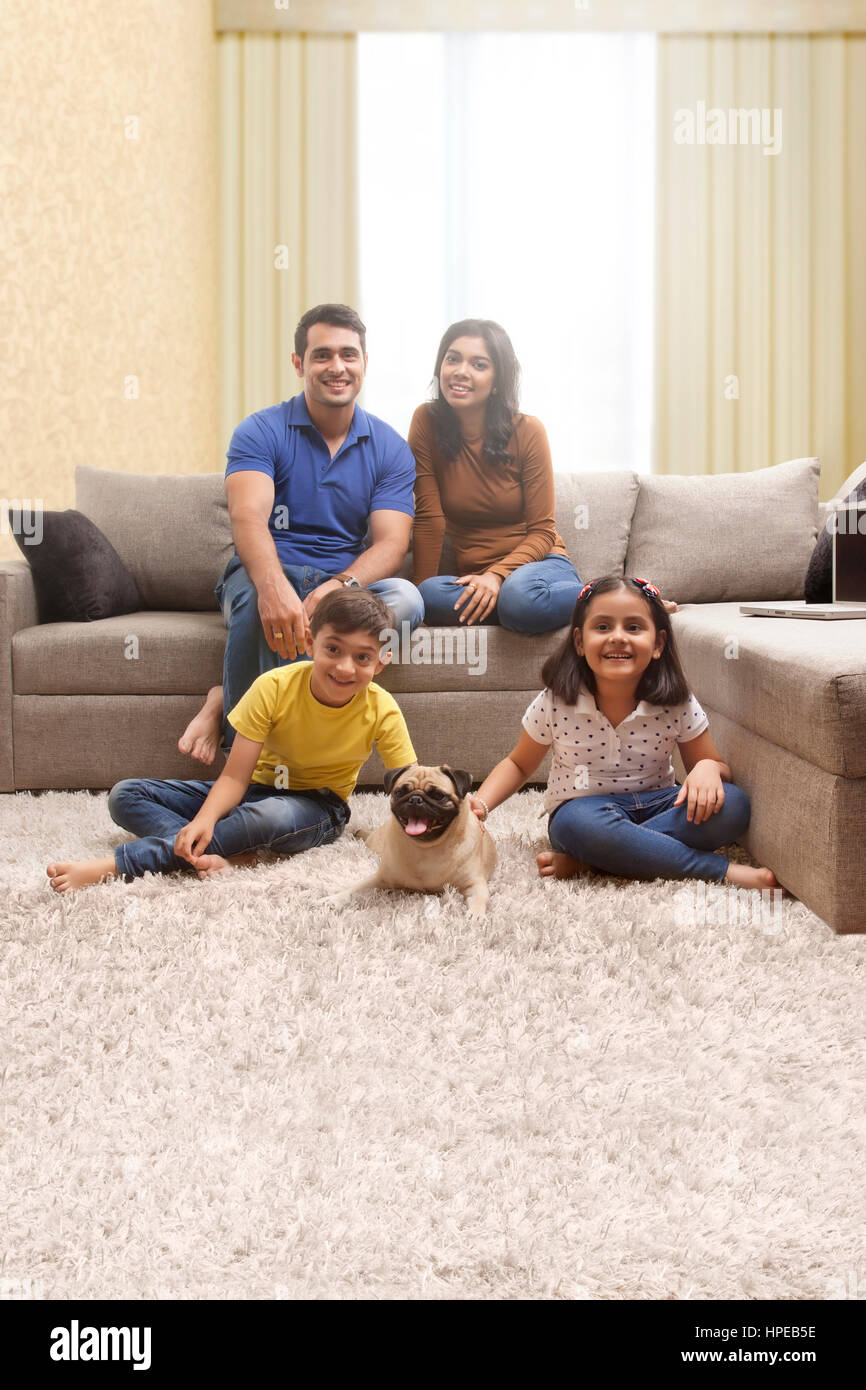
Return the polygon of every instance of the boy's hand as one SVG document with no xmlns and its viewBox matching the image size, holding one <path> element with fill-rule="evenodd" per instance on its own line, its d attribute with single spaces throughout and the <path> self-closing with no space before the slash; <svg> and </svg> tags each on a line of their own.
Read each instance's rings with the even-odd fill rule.
<svg viewBox="0 0 866 1390">
<path fill-rule="evenodd" d="M 174 851 L 177 856 L 195 865 L 198 858 L 205 852 L 213 837 L 214 823 L 198 815 L 179 831 L 174 846 Z"/>
<path fill-rule="evenodd" d="M 711 760 L 703 760 L 696 763 L 685 779 L 673 806 L 679 806 L 688 796 L 687 820 L 699 824 L 720 810 L 725 800 L 723 782 L 718 770 L 718 764 Z"/>
</svg>

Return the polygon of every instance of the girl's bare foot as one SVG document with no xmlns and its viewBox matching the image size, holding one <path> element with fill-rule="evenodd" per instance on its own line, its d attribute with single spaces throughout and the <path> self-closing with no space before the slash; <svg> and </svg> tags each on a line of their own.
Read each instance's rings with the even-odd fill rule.
<svg viewBox="0 0 866 1390">
<path fill-rule="evenodd" d="M 255 865 L 258 861 L 257 853 L 253 850 L 233 856 L 225 857 L 214 854 L 202 854 L 196 861 L 195 868 L 199 878 L 203 879 L 220 875 L 238 867 L 249 867 Z"/>
<path fill-rule="evenodd" d="M 572 877 L 584 870 L 587 866 L 568 855 L 552 851 L 542 851 L 536 857 L 539 873 L 541 877 L 552 876 L 562 879 Z"/>
<path fill-rule="evenodd" d="M 178 742 L 179 750 L 208 765 L 213 762 L 220 745 L 222 729 L 223 694 L 221 686 L 215 686 L 209 689 L 204 705 L 190 722 Z"/>
<path fill-rule="evenodd" d="M 46 869 L 53 891 L 61 893 L 78 889 L 117 877 L 114 857 L 109 858 L 49 864 Z"/>
<path fill-rule="evenodd" d="M 778 888 L 779 885 L 774 873 L 767 867 L 756 867 L 730 862 L 726 876 L 726 881 L 741 887 L 761 890 L 766 889 Z"/>
</svg>

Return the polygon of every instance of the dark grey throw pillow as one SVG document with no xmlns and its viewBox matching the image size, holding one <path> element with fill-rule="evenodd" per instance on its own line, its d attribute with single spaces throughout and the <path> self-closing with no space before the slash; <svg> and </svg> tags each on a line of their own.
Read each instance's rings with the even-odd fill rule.
<svg viewBox="0 0 866 1390">
<path fill-rule="evenodd" d="M 64 621 L 86 622 L 136 611 L 141 608 L 141 598 L 135 581 L 102 531 L 78 510 L 69 509 L 62 512 L 41 512 L 41 540 L 22 534 L 25 528 L 16 525 L 14 512 L 10 514 L 13 534 L 20 549 L 31 566 L 38 607 L 40 623 Z"/>
<path fill-rule="evenodd" d="M 832 603 L 832 532 L 826 524 L 819 533 L 808 567 L 804 584 L 804 595 L 807 602 L 814 603 Z M 866 502 L 866 477 L 843 499 L 847 502 Z M 858 474 L 863 469 L 857 469 Z"/>
</svg>

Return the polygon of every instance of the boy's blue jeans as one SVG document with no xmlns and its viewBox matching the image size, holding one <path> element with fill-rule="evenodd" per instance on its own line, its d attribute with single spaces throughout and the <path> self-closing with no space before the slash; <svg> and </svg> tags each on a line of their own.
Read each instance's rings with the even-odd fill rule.
<svg viewBox="0 0 866 1390">
<path fill-rule="evenodd" d="M 750 798 L 737 785 L 725 782 L 725 801 L 720 811 L 699 824 L 687 821 L 687 800 L 675 809 L 673 805 L 681 787 L 677 786 L 632 794 L 575 797 L 556 808 L 547 821 L 552 848 L 602 871 L 624 877 L 681 879 L 686 877 L 723 882 L 731 861 L 713 851 L 740 838 L 750 821 Z"/>
<path fill-rule="evenodd" d="M 226 717 L 260 674 L 291 663 L 281 658 L 268 647 L 258 610 L 258 594 L 236 553 L 228 563 L 215 589 L 227 629 L 223 668 L 223 744 L 227 751 L 231 746 L 235 732 Z M 402 632 L 401 622 L 408 621 L 412 629 L 422 621 L 424 614 L 423 604 L 418 590 L 408 581 L 393 576 L 365 586 L 381 598 L 394 611 L 396 632 Z M 282 570 L 302 601 L 313 590 L 333 576 L 315 567 L 284 565 Z"/>
<path fill-rule="evenodd" d="M 535 634 L 550 631 L 568 624 L 582 583 L 572 563 L 566 556 L 549 555 L 544 560 L 521 565 L 503 581 L 493 612 L 484 622 L 499 625 L 517 632 Z M 455 626 L 470 600 L 457 611 L 453 606 L 466 589 L 455 584 L 456 575 L 439 575 L 423 581 L 418 588 L 424 603 L 424 615 L 427 626 Z"/>
<path fill-rule="evenodd" d="M 216 823 L 213 838 L 205 852 L 226 857 L 251 850 L 268 849 L 279 855 L 289 855 L 336 840 L 350 818 L 350 807 L 340 796 L 326 788 L 306 791 L 292 791 L 251 783 L 239 805 Z M 213 785 L 212 781 L 129 779 L 116 783 L 109 794 L 108 807 L 112 819 L 123 828 L 143 838 L 115 848 L 115 864 L 119 877 L 129 880 L 150 871 L 167 873 L 194 867 L 186 860 L 174 855 L 174 845 L 178 832 L 196 816 Z"/>
</svg>

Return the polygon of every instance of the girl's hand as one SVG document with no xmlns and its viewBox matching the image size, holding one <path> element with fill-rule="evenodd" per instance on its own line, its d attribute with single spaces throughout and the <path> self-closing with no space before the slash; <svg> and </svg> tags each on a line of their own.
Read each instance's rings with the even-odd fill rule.
<svg viewBox="0 0 866 1390">
<path fill-rule="evenodd" d="M 213 822 L 199 815 L 180 830 L 175 840 L 174 851 L 177 856 L 195 865 L 198 858 L 205 852 L 213 837 L 214 826 Z"/>
<path fill-rule="evenodd" d="M 502 585 L 502 580 L 495 573 L 469 574 L 458 577 L 455 583 L 466 586 L 454 606 L 457 610 L 468 601 L 468 605 L 459 616 L 458 622 L 465 622 L 469 625 L 488 616 L 495 605 Z"/>
<path fill-rule="evenodd" d="M 486 819 L 488 813 L 486 808 L 474 793 L 470 793 L 469 798 L 471 811 L 482 821 Z"/>
<path fill-rule="evenodd" d="M 678 807 L 688 796 L 687 820 L 699 824 L 720 810 L 725 800 L 725 793 L 717 762 L 705 759 L 697 762 L 687 776 L 673 805 Z"/>
</svg>

